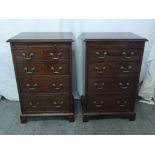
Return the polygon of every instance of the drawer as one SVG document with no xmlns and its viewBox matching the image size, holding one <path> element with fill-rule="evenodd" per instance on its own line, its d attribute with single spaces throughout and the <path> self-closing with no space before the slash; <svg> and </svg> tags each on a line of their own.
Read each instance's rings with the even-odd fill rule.
<svg viewBox="0 0 155 155">
<path fill-rule="evenodd" d="M 140 49 L 111 49 L 100 48 L 96 49 L 91 49 L 87 50 L 88 54 L 87 54 L 88 56 L 87 57 L 88 61 L 98 61 L 96 62 L 105 61 L 113 61 L 118 60 L 118 61 L 122 60 L 131 61 L 138 61 L 142 58 L 141 57 L 143 51 Z"/>
<path fill-rule="evenodd" d="M 39 62 L 41 63 L 18 63 L 16 64 L 17 68 L 17 72 L 18 72 L 17 76 L 20 75 L 18 76 L 23 76 L 40 75 L 70 75 L 70 63 L 43 63 Z"/>
<path fill-rule="evenodd" d="M 88 76 L 91 77 L 107 76 L 111 75 L 115 76 L 132 75 L 137 75 L 138 73 L 139 67 L 139 63 L 137 62 L 127 62 L 121 61 L 123 62 L 111 62 L 95 63 L 89 63 L 88 66 Z"/>
<path fill-rule="evenodd" d="M 111 49 L 123 49 L 132 48 L 136 48 L 143 49 L 144 45 L 145 42 L 141 41 L 88 41 L 90 42 L 86 42 L 86 45 L 87 49 L 104 49 L 102 48 Z"/>
<path fill-rule="evenodd" d="M 134 78 L 109 78 L 111 77 L 105 78 L 105 77 L 103 78 L 89 78 L 88 81 L 88 92 L 96 92 L 100 93 L 109 92 L 107 91 L 112 92 L 132 92 L 134 90 L 136 83 L 136 79 Z"/>
<path fill-rule="evenodd" d="M 20 48 L 20 46 L 12 49 L 14 54 L 15 59 L 17 62 L 24 61 L 28 61 L 26 62 L 33 61 L 69 61 L 71 59 L 70 56 L 71 46 L 68 44 L 60 43 L 58 43 L 50 46 L 45 44 L 38 45 L 31 45 L 23 47 Z"/>
<path fill-rule="evenodd" d="M 71 109 L 71 96 L 69 95 L 54 94 L 48 95 L 42 95 L 22 94 L 21 98 L 22 102 L 21 101 L 22 105 L 23 113 L 31 113 L 50 112 L 69 112 Z"/>
<path fill-rule="evenodd" d="M 42 77 L 32 78 L 34 77 L 28 78 L 30 77 L 26 78 L 19 78 L 18 80 L 19 82 L 20 92 L 25 93 L 56 93 L 69 92 L 71 88 L 70 87 L 70 83 L 71 79 L 69 77 L 61 76 L 63 77 L 58 76 L 56 77 Z"/>
<path fill-rule="evenodd" d="M 120 112 L 131 111 L 133 107 L 133 97 L 132 95 L 118 94 L 101 94 L 103 95 L 95 94 L 87 94 L 86 99 L 87 97 L 87 110 L 90 112 Z"/>
</svg>

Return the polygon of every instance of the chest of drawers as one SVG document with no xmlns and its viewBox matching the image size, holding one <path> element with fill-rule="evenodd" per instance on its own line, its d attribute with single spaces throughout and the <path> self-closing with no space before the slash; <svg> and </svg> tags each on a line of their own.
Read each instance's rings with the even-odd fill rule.
<svg viewBox="0 0 155 155">
<path fill-rule="evenodd" d="M 135 120 L 134 104 L 137 94 L 137 89 L 139 78 L 144 48 L 145 43 L 146 39 L 136 35 L 132 33 L 112 33 L 82 33 L 83 43 L 83 47 L 85 55 L 85 94 L 82 98 L 83 114 L 83 121 L 86 122 L 90 119 L 94 117 L 103 117 L 107 116 L 122 117 L 126 117 L 130 120 Z"/>
<path fill-rule="evenodd" d="M 21 108 L 21 122 L 26 123 L 28 117 L 41 116 L 62 116 L 67 118 L 70 122 L 74 121 L 74 110 L 72 92 L 72 40 L 72 33 L 42 33 L 21 33 L 7 41 L 10 42 L 15 71 L 18 90 Z"/>
</svg>

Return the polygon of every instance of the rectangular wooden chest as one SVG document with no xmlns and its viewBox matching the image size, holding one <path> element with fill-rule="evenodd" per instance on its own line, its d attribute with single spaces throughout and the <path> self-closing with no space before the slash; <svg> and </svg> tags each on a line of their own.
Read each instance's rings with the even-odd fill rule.
<svg viewBox="0 0 155 155">
<path fill-rule="evenodd" d="M 40 116 L 62 116 L 66 117 L 70 121 L 74 121 L 74 110 L 72 92 L 72 45 L 73 37 L 72 33 L 53 33 L 45 32 L 37 33 L 21 33 L 7 41 L 10 42 L 15 72 L 21 106 L 21 122 L 23 123 L 27 122 L 27 117 Z"/>
<path fill-rule="evenodd" d="M 110 116 L 128 117 L 131 121 L 135 119 L 134 105 L 137 94 L 137 87 L 138 85 L 141 66 L 144 48 L 145 43 L 146 39 L 136 35 L 132 33 L 124 33 L 126 32 L 118 33 L 109 32 L 105 33 L 82 33 L 83 43 L 83 47 L 85 55 L 85 94 L 82 98 L 83 112 L 83 121 L 86 122 L 93 117 Z"/>
</svg>

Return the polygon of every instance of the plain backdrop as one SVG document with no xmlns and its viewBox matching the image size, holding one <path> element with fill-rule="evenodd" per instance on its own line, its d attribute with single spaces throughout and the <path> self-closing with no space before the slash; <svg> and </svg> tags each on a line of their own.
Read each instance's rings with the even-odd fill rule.
<svg viewBox="0 0 155 155">
<path fill-rule="evenodd" d="M 0 94 L 10 100 L 18 100 L 17 86 L 16 84 L 14 71 L 9 43 L 6 42 L 6 40 L 21 32 L 73 32 L 74 36 L 74 40 L 73 61 L 73 93 L 75 98 L 80 98 L 81 95 L 84 94 L 84 54 L 82 50 L 82 41 L 80 35 L 83 32 L 132 32 L 142 36 L 150 40 L 146 44 L 144 54 L 140 79 L 142 81 L 146 72 L 148 56 L 150 60 L 155 53 L 150 53 L 151 48 L 155 39 L 155 20 L 151 19 L 141 20 L 135 19 L 131 20 L 127 19 L 116 20 L 118 19 L 111 20 L 113 19 L 107 20 L 83 20 L 77 19 L 69 20 L 65 19 L 61 20 L 52 19 L 44 20 L 29 20 L 23 19 L 25 20 L 0 20 Z"/>
</svg>

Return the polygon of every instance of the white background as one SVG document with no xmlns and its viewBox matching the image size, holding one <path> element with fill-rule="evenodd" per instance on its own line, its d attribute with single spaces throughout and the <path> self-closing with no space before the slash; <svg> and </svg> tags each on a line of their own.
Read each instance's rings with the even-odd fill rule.
<svg viewBox="0 0 155 155">
<path fill-rule="evenodd" d="M 89 19 L 85 20 L 61 19 L 51 19 L 45 20 L 0 20 L 0 71 L 1 69 L 0 76 L 0 94 L 10 100 L 18 100 L 18 96 L 16 83 L 15 78 L 14 71 L 11 54 L 9 43 L 6 42 L 6 40 L 21 32 L 73 32 L 74 36 L 75 44 L 75 48 L 73 56 L 73 82 L 74 80 L 73 89 L 74 97 L 79 99 L 81 95 L 84 94 L 84 58 L 83 60 L 84 54 L 82 51 L 82 42 L 80 39 L 80 34 L 83 32 L 133 32 L 146 38 L 150 41 L 146 43 L 142 68 L 141 72 L 140 81 L 142 80 L 145 74 L 146 68 L 146 61 L 148 57 L 150 50 L 152 46 L 153 40 L 155 40 L 155 20 L 130 19 L 119 20 L 115 19 L 107 20 L 96 19 L 93 20 Z"/>
</svg>

